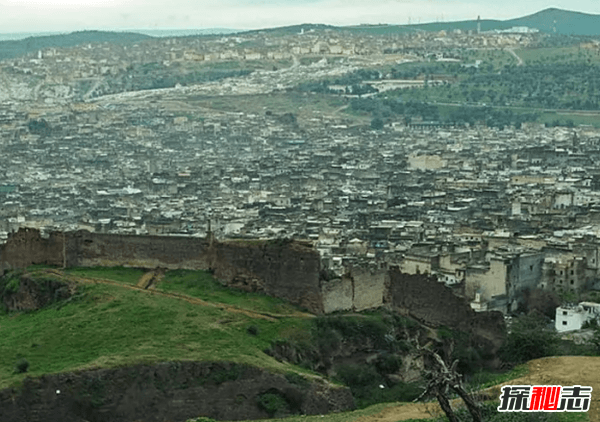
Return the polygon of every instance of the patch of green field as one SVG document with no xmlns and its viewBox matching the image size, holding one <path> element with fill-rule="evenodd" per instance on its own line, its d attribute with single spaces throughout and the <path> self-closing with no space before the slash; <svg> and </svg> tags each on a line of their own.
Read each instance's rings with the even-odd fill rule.
<svg viewBox="0 0 600 422">
<path fill-rule="evenodd" d="M 538 121 L 542 123 L 546 123 L 551 124 L 558 120 L 561 125 L 565 125 L 568 121 L 572 121 L 575 126 L 582 125 L 590 125 L 597 128 L 600 128 L 600 114 L 580 114 L 572 113 L 550 112 L 544 112 L 540 114 Z"/>
<path fill-rule="evenodd" d="M 389 407 L 401 405 L 401 403 L 384 403 L 370 406 L 366 408 L 349 412 L 335 413 L 322 416 L 320 415 L 307 416 L 301 415 L 280 419 L 268 419 L 255 422 L 267 422 L 265 421 L 275 422 L 352 422 L 362 417 L 374 415 L 379 413 Z M 190 422 L 194 422 L 193 418 Z"/>
<path fill-rule="evenodd" d="M 490 64 L 495 69 L 502 69 L 505 65 L 516 64 L 517 60 L 508 51 L 497 49 L 472 49 L 464 52 L 463 55 L 463 61 L 466 63 L 475 63 L 476 60 L 481 60 L 482 62 L 481 66 L 485 67 Z"/>
<path fill-rule="evenodd" d="M 137 284 L 141 276 L 146 272 L 145 269 L 121 267 L 77 267 L 75 268 L 69 268 L 64 270 L 65 273 L 75 276 L 86 278 L 106 279 L 134 285 Z"/>
<path fill-rule="evenodd" d="M 321 94 L 291 92 L 289 93 L 277 93 L 258 95 L 247 95 L 204 97 L 190 97 L 187 101 L 197 106 L 209 108 L 215 110 L 231 112 L 241 112 L 263 116 L 268 111 L 278 115 L 289 113 L 297 115 L 300 119 L 305 118 L 312 118 L 316 114 L 332 114 L 339 108 L 346 104 L 343 97 Z"/>
<path fill-rule="evenodd" d="M 191 304 L 181 300 L 115 286 L 99 284 L 80 286 L 79 297 L 63 304 L 59 303 L 42 310 L 26 313 L 13 313 L 0 315 L 0 389 L 17 384 L 27 375 L 38 376 L 44 374 L 99 367 L 110 367 L 139 363 L 177 360 L 230 361 L 258 366 L 273 370 L 295 371 L 295 367 L 280 363 L 263 353 L 273 340 L 280 338 L 280 333 L 310 324 L 310 321 L 287 318 L 276 321 L 257 320 L 238 313 L 231 313 L 221 309 Z M 17 374 L 14 367 L 20 359 L 28 360 L 29 366 L 27 374 Z M 254 326 L 252 335 L 247 329 Z"/>
<path fill-rule="evenodd" d="M 524 364 L 514 367 L 510 372 L 501 373 L 497 373 L 486 371 L 480 371 L 473 374 L 468 382 L 469 389 L 476 390 L 483 389 L 506 382 L 510 380 L 526 376 L 529 372 L 529 368 L 528 364 Z"/>
<path fill-rule="evenodd" d="M 177 270 L 167 272 L 162 280 L 157 284 L 156 289 L 168 292 L 180 293 L 207 301 L 231 305 L 243 309 L 260 312 L 265 312 L 277 314 L 293 314 L 298 310 L 283 300 L 257 293 L 252 293 L 225 287 L 220 283 L 209 273 L 205 271 Z"/>
<path fill-rule="evenodd" d="M 600 63 L 600 56 L 596 50 L 585 48 L 581 48 L 577 46 L 569 46 L 566 47 L 527 48 L 515 50 L 515 53 L 521 57 L 525 64 L 542 63 L 550 64 L 555 63 Z"/>
</svg>

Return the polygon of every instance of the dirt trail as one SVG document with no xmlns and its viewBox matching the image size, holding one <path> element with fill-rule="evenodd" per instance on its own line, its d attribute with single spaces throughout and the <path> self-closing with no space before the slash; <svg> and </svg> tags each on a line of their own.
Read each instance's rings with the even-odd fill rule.
<svg viewBox="0 0 600 422">
<path fill-rule="evenodd" d="M 157 274 L 152 273 L 150 280 L 145 280 L 143 276 L 137 285 L 124 284 L 113 280 L 97 278 L 85 278 L 66 274 L 59 270 L 53 269 L 43 271 L 60 277 L 68 282 L 91 284 L 106 284 L 143 292 L 154 295 L 173 298 L 185 301 L 192 304 L 222 309 L 228 312 L 243 314 L 252 318 L 262 319 L 272 321 L 281 318 L 314 318 L 314 315 L 306 313 L 298 312 L 291 314 L 276 314 L 264 312 L 257 312 L 239 308 L 233 306 L 220 303 L 208 302 L 201 299 L 186 295 L 177 293 L 167 292 L 147 288 Z"/>
<path fill-rule="evenodd" d="M 501 385 L 562 385 L 567 386 L 574 385 L 593 386 L 592 399 L 589 414 L 590 422 L 600 422 L 600 357 L 574 356 L 552 357 L 534 360 L 529 363 L 529 375 L 503 383 L 485 390 L 490 393 L 492 397 L 499 397 Z M 390 407 L 375 415 L 361 417 L 355 422 L 394 422 L 412 419 L 419 419 L 432 418 L 443 413 L 435 401 L 431 403 L 411 403 L 399 406 Z M 451 403 L 455 406 L 463 405 L 459 400 L 455 400 Z"/>
<path fill-rule="evenodd" d="M 165 271 L 164 269 L 157 269 L 145 273 L 141 276 L 136 286 L 143 289 L 153 289 L 162 279 L 164 277 Z"/>
</svg>

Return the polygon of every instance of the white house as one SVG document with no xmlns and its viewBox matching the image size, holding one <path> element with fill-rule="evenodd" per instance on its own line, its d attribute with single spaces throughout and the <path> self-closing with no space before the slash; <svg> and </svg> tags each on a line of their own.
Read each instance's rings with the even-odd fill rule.
<svg viewBox="0 0 600 422">
<path fill-rule="evenodd" d="M 600 321 L 600 304 L 592 302 L 582 302 L 578 305 L 557 307 L 556 311 L 555 326 L 558 332 L 577 330 L 581 329 L 585 322 L 595 319 Z"/>
</svg>

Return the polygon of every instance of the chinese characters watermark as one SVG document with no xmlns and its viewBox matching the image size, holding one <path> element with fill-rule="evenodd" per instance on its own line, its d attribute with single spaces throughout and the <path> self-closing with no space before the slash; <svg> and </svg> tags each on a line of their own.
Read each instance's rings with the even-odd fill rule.
<svg viewBox="0 0 600 422">
<path fill-rule="evenodd" d="M 505 386 L 501 387 L 502 393 L 500 396 L 500 404 L 497 410 L 501 412 L 587 412 L 590 406 L 592 387 L 579 385 L 571 386 L 542 386 L 536 385 L 532 386 L 517 385 L 513 386 Z"/>
</svg>

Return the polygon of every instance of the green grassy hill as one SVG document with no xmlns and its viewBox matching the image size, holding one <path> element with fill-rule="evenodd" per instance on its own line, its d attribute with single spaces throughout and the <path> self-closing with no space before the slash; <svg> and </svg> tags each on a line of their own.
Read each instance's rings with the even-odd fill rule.
<svg viewBox="0 0 600 422">
<path fill-rule="evenodd" d="M 32 53 L 48 48 L 65 48 L 90 43 L 95 44 L 108 42 L 114 44 L 130 44 L 154 38 L 143 34 L 128 32 L 95 31 L 81 31 L 68 34 L 64 34 L 43 36 L 34 36 L 19 40 L 0 41 L 0 60 L 23 56 Z"/>
<path fill-rule="evenodd" d="M 179 271 L 167 272 L 156 288 L 147 290 L 134 287 L 144 271 L 136 269 L 76 269 L 68 271 L 65 277 L 38 268 L 30 272 L 31 277 L 38 280 L 78 280 L 77 291 L 73 297 L 40 310 L 29 312 L 13 312 L 0 315 L 0 389 L 17 384 L 25 377 L 83 369 L 175 360 L 230 361 L 249 364 L 280 372 L 303 370 L 277 361 L 262 352 L 286 330 L 302 327 L 310 320 L 306 315 L 282 301 L 258 294 L 231 291 L 221 286 L 206 272 Z M 28 373 L 16 373 L 15 366 L 22 358 L 29 362 Z M 181 295 L 159 294 L 164 289 Z M 260 313 L 267 312 L 286 316 L 272 317 Z M 194 295 L 206 300 L 194 300 Z"/>
</svg>

